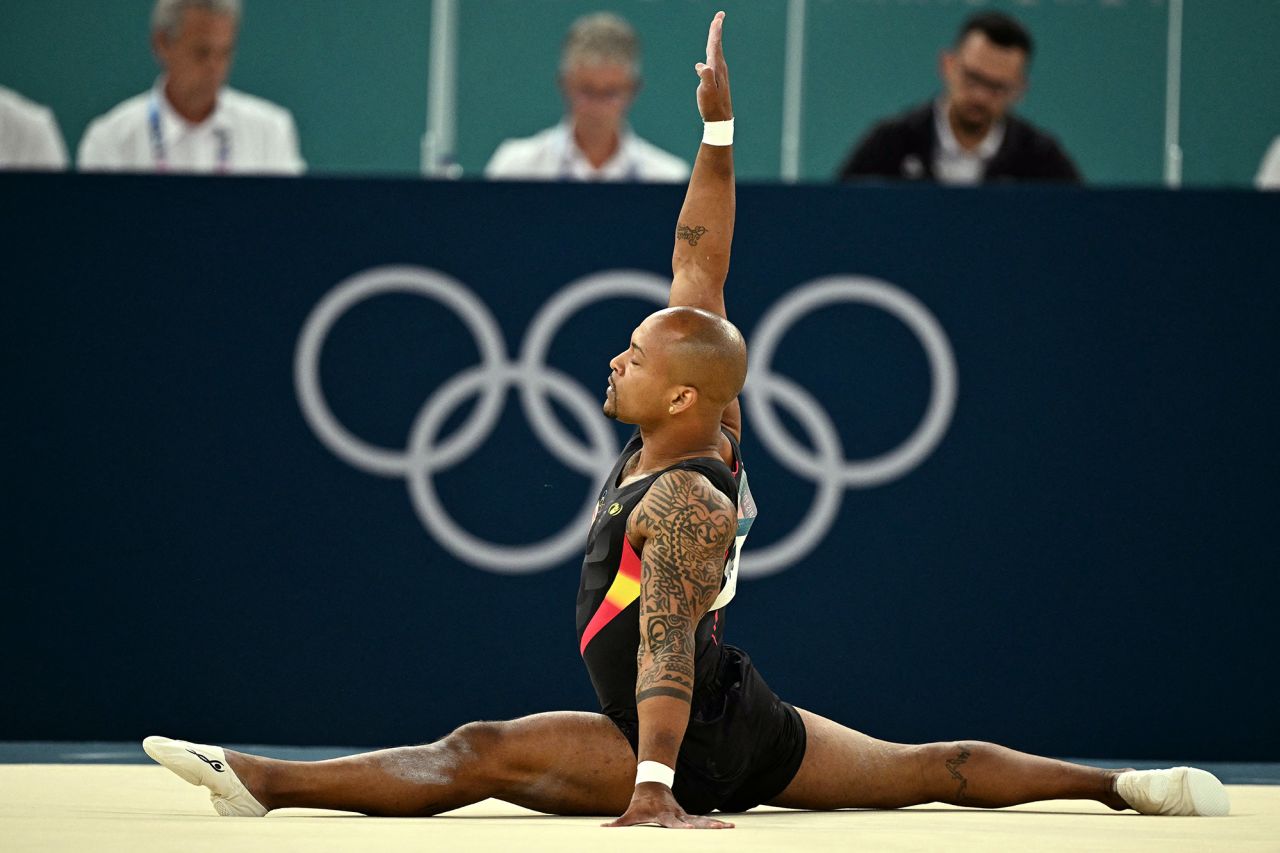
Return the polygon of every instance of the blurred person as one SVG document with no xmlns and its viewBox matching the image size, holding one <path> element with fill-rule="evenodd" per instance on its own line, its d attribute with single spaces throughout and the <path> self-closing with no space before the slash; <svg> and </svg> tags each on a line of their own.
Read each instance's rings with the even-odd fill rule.
<svg viewBox="0 0 1280 853">
<path fill-rule="evenodd" d="M 1257 188 L 1263 190 L 1273 190 L 1280 189 L 1280 135 L 1273 140 L 1260 165 L 1256 180 Z"/>
<path fill-rule="evenodd" d="M 622 18 L 605 12 L 580 17 L 571 27 L 562 48 L 559 81 L 567 113 L 559 124 L 530 137 L 504 140 L 484 168 L 486 177 L 496 179 L 681 182 L 689 176 L 689 164 L 634 135 L 625 120 L 640 86 L 640 46 L 633 28 Z"/>
<path fill-rule="evenodd" d="M 292 115 L 284 108 L 225 86 L 233 60 L 241 15 L 241 0 L 156 0 L 151 19 L 151 46 L 163 72 L 150 90 L 125 101 L 91 123 L 78 150 L 78 168 L 83 171 L 120 171 L 285 174 L 300 174 L 304 169 Z"/>
<path fill-rule="evenodd" d="M 1026 71 L 1035 49 L 1029 32 L 1016 19 L 997 12 L 984 12 L 969 17 L 961 27 L 952 49 L 941 56 L 940 73 L 946 91 L 933 101 L 878 123 L 859 143 L 838 172 L 842 181 L 864 178 L 920 180 L 956 185 L 1017 181 L 1080 183 L 1081 176 L 1073 162 L 1053 137 L 1010 112 L 1028 88 Z"/>
<path fill-rule="evenodd" d="M 0 170 L 47 170 L 58 171 L 67 169 L 67 152 L 55 118 L 50 109 L 29 100 L 13 90 L 0 86 Z"/>
</svg>

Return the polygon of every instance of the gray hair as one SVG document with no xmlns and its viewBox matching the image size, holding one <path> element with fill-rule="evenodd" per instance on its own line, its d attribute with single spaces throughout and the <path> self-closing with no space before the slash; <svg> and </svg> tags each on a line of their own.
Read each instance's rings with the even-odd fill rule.
<svg viewBox="0 0 1280 853">
<path fill-rule="evenodd" d="M 640 73 L 640 47 L 638 37 L 629 23 L 618 15 L 606 12 L 600 12 L 578 18 L 571 26 L 562 46 L 560 69 L 563 74 L 579 64 L 615 63 L 629 66 L 633 75 L 638 77 Z"/>
<path fill-rule="evenodd" d="M 178 36 L 185 11 L 192 8 L 203 9 L 215 14 L 232 15 L 238 22 L 241 15 L 241 0 L 156 0 L 151 17 L 151 28 L 153 32 L 162 31 L 172 39 Z"/>
</svg>

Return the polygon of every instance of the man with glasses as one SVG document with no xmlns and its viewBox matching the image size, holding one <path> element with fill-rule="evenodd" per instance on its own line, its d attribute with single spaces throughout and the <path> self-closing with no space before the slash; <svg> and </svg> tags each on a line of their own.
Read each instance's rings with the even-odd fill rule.
<svg viewBox="0 0 1280 853">
<path fill-rule="evenodd" d="M 566 115 L 560 124 L 527 138 L 509 139 L 500 144 L 485 169 L 486 177 L 493 179 L 684 182 L 690 174 L 688 163 L 636 136 L 626 124 L 626 115 L 640 87 L 639 46 L 635 32 L 624 19 L 606 12 L 580 17 L 572 26 L 562 49 L 559 82 L 566 105 Z"/>
<path fill-rule="evenodd" d="M 1026 90 L 1026 69 L 1034 50 L 1031 35 L 1017 20 L 997 12 L 983 12 L 968 18 L 960 29 L 952 50 L 942 55 L 940 71 L 946 90 L 937 100 L 878 123 L 858 145 L 840 169 L 840 178 L 845 181 L 869 178 L 935 181 L 956 186 L 1015 181 L 1080 183 L 1081 177 L 1073 162 L 1053 137 L 1009 112 Z"/>
</svg>

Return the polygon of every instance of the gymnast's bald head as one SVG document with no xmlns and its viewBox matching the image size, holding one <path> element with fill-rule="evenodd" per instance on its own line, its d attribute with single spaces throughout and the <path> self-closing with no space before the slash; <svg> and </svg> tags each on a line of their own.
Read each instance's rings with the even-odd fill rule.
<svg viewBox="0 0 1280 853">
<path fill-rule="evenodd" d="M 690 386 L 696 389 L 701 402 L 713 409 L 722 410 L 741 393 L 747 373 L 747 356 L 745 340 L 739 330 L 725 318 L 701 309 L 689 307 L 673 307 L 656 312 L 643 322 L 660 343 L 666 361 L 669 380 L 674 384 Z"/>
</svg>

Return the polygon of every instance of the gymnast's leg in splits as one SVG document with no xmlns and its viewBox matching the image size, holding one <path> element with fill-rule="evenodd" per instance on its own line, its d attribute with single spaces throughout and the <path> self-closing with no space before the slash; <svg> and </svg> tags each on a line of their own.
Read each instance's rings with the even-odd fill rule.
<svg viewBox="0 0 1280 853">
<path fill-rule="evenodd" d="M 493 797 L 545 813 L 565 815 L 619 815 L 626 809 L 635 785 L 636 761 L 629 742 L 606 716 L 592 713 L 560 712 L 534 715 L 510 721 L 468 723 L 433 744 L 389 749 L 317 762 L 283 761 L 155 736 L 143 742 L 147 753 L 187 781 L 210 788 L 215 809 L 222 815 L 260 816 L 273 809 L 292 807 L 325 808 L 382 816 L 429 816 Z"/>
<path fill-rule="evenodd" d="M 769 804 L 800 809 L 893 808 L 935 802 L 974 807 L 999 807 L 1051 799 L 1092 799 L 1117 810 L 1131 807 L 1115 791 L 1115 780 L 1121 771 L 1082 766 L 1023 753 L 990 743 L 970 741 L 907 745 L 878 740 L 800 708 L 807 735 L 806 754 L 798 772 L 786 789 Z"/>
</svg>

